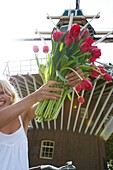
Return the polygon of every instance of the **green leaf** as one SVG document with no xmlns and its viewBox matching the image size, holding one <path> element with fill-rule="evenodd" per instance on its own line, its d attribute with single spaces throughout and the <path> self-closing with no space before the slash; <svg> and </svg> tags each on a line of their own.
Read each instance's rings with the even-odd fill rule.
<svg viewBox="0 0 113 170">
<path fill-rule="evenodd" d="M 81 58 L 83 61 L 83 58 L 87 53 L 83 54 L 77 56 L 72 60 L 68 62 L 63 66 L 65 67 L 69 67 L 70 66 L 71 67 L 76 64 L 76 62 L 79 61 L 77 60 Z M 62 69 L 64 69 L 63 67 Z M 88 52 L 88 54 L 89 54 L 89 53 Z M 77 64 L 77 66 L 78 66 L 78 65 Z M 75 63 L 75 64 L 74 64 L 74 63 Z"/>
<path fill-rule="evenodd" d="M 67 63 L 69 59 L 66 55 L 65 55 L 63 55 L 61 59 L 61 66 L 60 64 L 61 68 L 66 64 L 64 63 Z"/>
<path fill-rule="evenodd" d="M 60 78 L 63 82 L 68 82 L 68 80 L 63 77 L 57 69 L 56 71 L 56 76 Z"/>
<path fill-rule="evenodd" d="M 74 55 L 78 53 L 80 51 L 78 46 L 78 42 L 76 40 L 72 45 L 70 50 L 69 48 L 69 55 Z"/>
<path fill-rule="evenodd" d="M 81 65 L 78 67 L 84 70 L 91 70 L 97 67 L 93 66 L 89 66 L 85 65 Z"/>
<path fill-rule="evenodd" d="M 67 67 L 73 65 L 71 64 L 77 63 L 75 62 L 79 59 L 77 58 L 74 59 L 66 63 L 63 67 Z M 62 69 L 63 69 L 63 68 L 62 67 Z"/>
<path fill-rule="evenodd" d="M 46 69 L 47 71 L 47 79 L 48 81 L 51 76 L 53 67 L 52 66 L 52 58 L 50 54 L 48 54 L 47 59 Z"/>
<path fill-rule="evenodd" d="M 59 60 L 62 53 L 59 51 L 60 46 L 59 48 L 60 45 L 58 43 L 58 46 L 52 55 L 52 59 L 53 67 L 56 68 L 56 64 Z"/>
<path fill-rule="evenodd" d="M 90 72 L 84 71 L 84 74 L 85 76 L 90 74 Z"/>
<path fill-rule="evenodd" d="M 45 83 L 45 75 L 44 74 L 45 70 L 45 66 L 42 64 L 40 64 L 39 71 L 39 73 L 44 83 Z"/>
<path fill-rule="evenodd" d="M 70 101 L 72 101 L 72 97 L 70 93 L 68 93 L 67 96 Z"/>
<path fill-rule="evenodd" d="M 61 42 L 60 46 L 59 51 L 62 51 L 64 43 Z"/>
</svg>

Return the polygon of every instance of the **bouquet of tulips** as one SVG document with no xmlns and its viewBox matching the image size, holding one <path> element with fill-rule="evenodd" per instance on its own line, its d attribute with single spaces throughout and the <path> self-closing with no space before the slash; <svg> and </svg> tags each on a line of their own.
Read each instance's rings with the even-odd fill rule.
<svg viewBox="0 0 113 170">
<path fill-rule="evenodd" d="M 88 29 L 82 30 L 81 32 L 81 28 L 80 25 L 76 24 L 72 26 L 71 26 L 70 30 L 66 31 L 67 32 L 62 32 L 58 30 L 57 29 L 53 31 L 51 39 L 52 43 L 52 49 L 49 53 L 49 48 L 50 47 L 46 46 L 43 47 L 43 51 L 47 56 L 46 60 L 46 64 L 40 64 L 39 61 L 38 54 L 39 48 L 35 45 L 33 48 L 38 67 L 39 73 L 42 79 L 43 83 L 45 83 L 49 81 L 50 80 L 56 80 L 61 82 L 61 84 L 56 86 L 59 86 L 64 89 L 66 89 L 62 93 L 62 98 L 59 99 L 55 101 L 56 100 L 45 100 L 42 102 L 40 102 L 36 110 L 37 120 L 38 122 L 45 121 L 49 121 L 57 118 L 59 114 L 62 105 L 67 95 L 69 98 L 71 90 L 74 90 L 77 95 L 78 100 L 81 104 L 84 103 L 84 98 L 80 96 L 80 91 L 83 90 L 91 90 L 92 88 L 92 83 L 90 80 L 91 76 L 96 78 L 100 76 L 107 81 L 112 81 L 112 76 L 105 70 L 103 65 L 97 66 L 95 64 L 96 60 L 100 58 L 101 54 L 101 49 L 100 49 L 96 46 L 92 37 L 89 33 Z M 75 88 L 71 89 L 70 88 L 67 83 L 66 84 L 67 80 L 65 77 L 69 72 L 73 72 L 78 76 L 81 81 L 81 83 L 77 85 L 75 85 Z M 84 79 L 77 73 L 75 68 L 76 66 L 82 70 L 84 74 Z"/>
</svg>

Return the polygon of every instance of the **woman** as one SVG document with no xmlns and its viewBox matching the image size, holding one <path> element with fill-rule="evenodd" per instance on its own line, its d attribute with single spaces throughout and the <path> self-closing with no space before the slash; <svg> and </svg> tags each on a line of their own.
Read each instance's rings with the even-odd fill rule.
<svg viewBox="0 0 113 170">
<path fill-rule="evenodd" d="M 63 89 L 53 87 L 54 84 L 59 84 L 59 82 L 54 81 L 50 81 L 47 83 L 43 85 L 37 90 L 31 94 L 24 98 L 19 101 L 17 101 L 17 95 L 12 85 L 6 80 L 0 80 L 0 170 L 28 170 L 29 168 L 28 155 L 28 146 L 27 135 L 28 126 L 31 120 L 36 117 L 35 112 L 35 110 L 38 104 L 38 102 L 40 102 L 46 99 L 59 99 L 61 96 L 55 92 L 58 92 L 63 91 Z M 68 83 L 71 87 L 75 86 L 75 84 L 80 82 L 79 78 L 73 73 L 71 73 L 66 77 L 69 83 Z M 83 74 L 82 71 L 78 69 L 77 71 L 83 78 Z"/>
</svg>

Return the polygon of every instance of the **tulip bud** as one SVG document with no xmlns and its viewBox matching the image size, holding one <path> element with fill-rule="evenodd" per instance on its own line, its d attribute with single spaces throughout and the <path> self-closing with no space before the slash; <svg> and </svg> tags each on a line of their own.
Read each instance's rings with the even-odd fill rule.
<svg viewBox="0 0 113 170">
<path fill-rule="evenodd" d="M 43 52 L 46 53 L 50 52 L 49 51 L 49 47 L 48 46 L 44 46 L 43 48 Z"/>
<path fill-rule="evenodd" d="M 79 98 L 78 96 L 78 99 L 79 103 L 83 104 L 85 102 L 84 98 L 80 96 Z"/>
<path fill-rule="evenodd" d="M 34 45 L 33 47 L 33 51 L 36 53 L 40 52 L 39 51 L 39 49 L 37 45 Z"/>
</svg>

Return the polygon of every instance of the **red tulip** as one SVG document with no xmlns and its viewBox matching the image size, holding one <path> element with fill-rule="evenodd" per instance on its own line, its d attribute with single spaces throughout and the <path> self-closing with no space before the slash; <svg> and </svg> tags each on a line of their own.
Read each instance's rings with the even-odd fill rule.
<svg viewBox="0 0 113 170">
<path fill-rule="evenodd" d="M 81 85 L 83 90 L 92 90 L 92 83 L 88 80 L 85 78 L 81 81 L 80 85 Z"/>
<path fill-rule="evenodd" d="M 97 58 L 93 57 L 91 57 L 89 62 L 91 63 L 96 61 Z"/>
<path fill-rule="evenodd" d="M 71 44 L 72 44 L 74 40 L 71 35 L 69 31 L 67 35 L 64 40 L 64 41 L 67 46 L 71 46 Z"/>
<path fill-rule="evenodd" d="M 84 40 L 84 42 L 87 42 L 90 46 L 94 41 L 90 35 L 88 38 L 87 36 Z"/>
<path fill-rule="evenodd" d="M 84 98 L 80 96 L 79 98 L 78 96 L 78 99 L 79 103 L 83 104 L 85 102 Z"/>
<path fill-rule="evenodd" d="M 77 92 L 80 92 L 82 89 L 82 87 L 79 83 L 75 88 Z"/>
<path fill-rule="evenodd" d="M 87 37 L 89 33 L 89 30 L 84 30 L 81 35 L 81 38 Z"/>
<path fill-rule="evenodd" d="M 91 72 L 90 76 L 96 78 L 100 75 L 99 70 L 98 72 L 98 68 L 93 68 L 91 71 Z M 94 64 L 89 65 L 92 66 L 92 67 L 97 65 Z"/>
<path fill-rule="evenodd" d="M 70 30 L 70 33 L 72 37 L 77 37 L 79 35 L 80 31 L 80 25 L 76 24 L 72 26 Z"/>
<path fill-rule="evenodd" d="M 107 81 L 110 82 L 112 81 L 112 77 L 109 73 L 105 73 L 103 78 Z"/>
<path fill-rule="evenodd" d="M 104 66 L 98 66 L 98 67 L 101 72 L 102 73 L 106 73 L 106 69 L 105 71 Z"/>
<path fill-rule="evenodd" d="M 95 46 L 91 46 L 90 50 L 92 50 L 99 47 Z"/>
<path fill-rule="evenodd" d="M 101 74 L 99 73 L 97 68 L 96 68 L 92 70 L 91 69 L 91 73 L 90 76 L 96 78 Z M 97 70 L 97 71 L 96 72 L 96 70 Z"/>
<path fill-rule="evenodd" d="M 87 42 L 83 42 L 80 47 L 80 51 L 83 53 L 88 52 L 90 50 L 90 46 Z"/>
<path fill-rule="evenodd" d="M 91 56 L 95 58 L 99 58 L 101 55 L 101 49 L 97 48 L 93 48 L 91 51 Z"/>
</svg>

